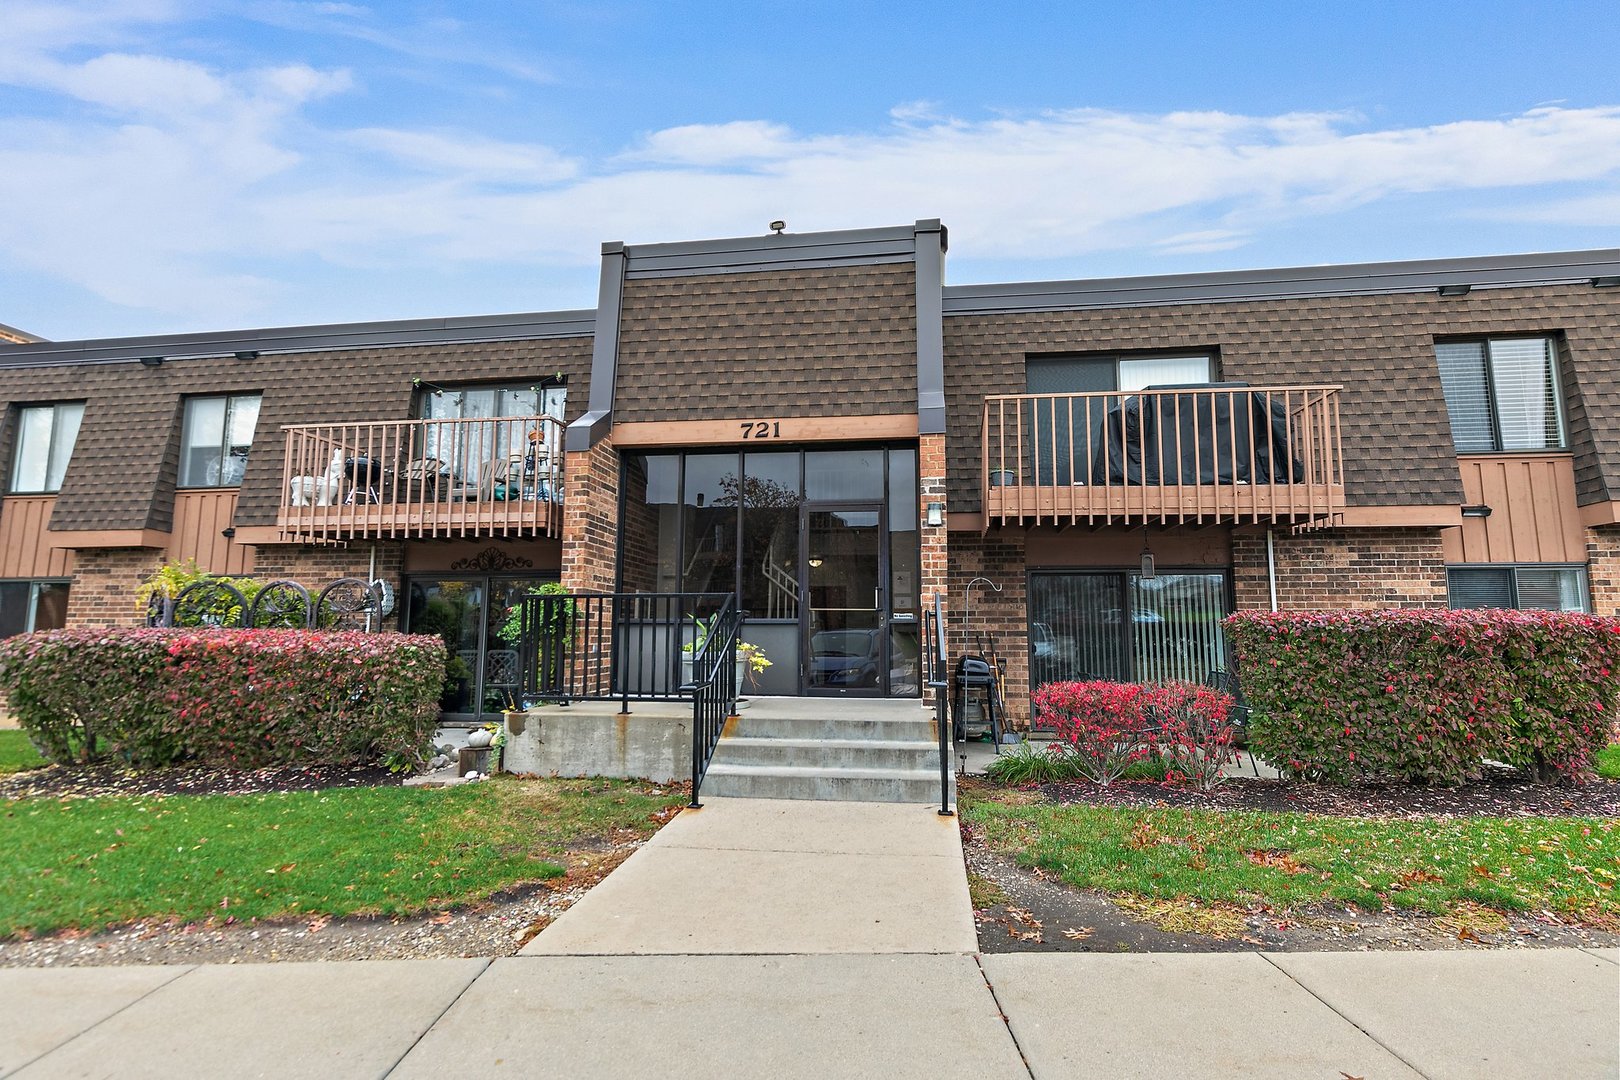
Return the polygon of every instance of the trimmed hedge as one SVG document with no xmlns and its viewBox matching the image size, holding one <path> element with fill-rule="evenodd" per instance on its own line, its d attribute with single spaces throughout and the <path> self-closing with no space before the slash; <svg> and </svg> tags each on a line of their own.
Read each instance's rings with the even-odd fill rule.
<svg viewBox="0 0 1620 1080">
<path fill-rule="evenodd" d="M 1236 614 L 1224 622 L 1236 654 L 1239 680 L 1254 712 L 1249 725 L 1250 748 L 1286 773 L 1333 783 L 1392 778 L 1431 784 L 1456 784 L 1478 776 L 1486 758 L 1529 769 L 1541 781 L 1588 778 L 1593 755 L 1605 745 L 1620 693 L 1620 620 L 1572 613 L 1485 610 L 1473 611 L 1380 610 Z"/>
<path fill-rule="evenodd" d="M 0 681 L 13 715 L 49 759 L 62 764 L 110 758 L 140 769 L 186 762 L 239 769 L 284 764 L 385 764 L 398 769 L 414 764 L 434 733 L 446 659 L 445 645 L 435 636 L 302 631 L 91 628 L 34 633 L 0 642 Z"/>
</svg>

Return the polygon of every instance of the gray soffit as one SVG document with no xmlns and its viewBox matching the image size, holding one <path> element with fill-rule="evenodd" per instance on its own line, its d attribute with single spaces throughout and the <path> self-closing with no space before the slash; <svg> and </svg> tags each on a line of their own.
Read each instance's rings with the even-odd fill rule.
<svg viewBox="0 0 1620 1080">
<path fill-rule="evenodd" d="M 593 310 L 566 311 L 288 327 L 206 333 L 23 344 L 0 344 L 0 369 L 60 365 L 134 362 L 143 357 L 160 356 L 167 360 L 228 356 L 238 352 L 289 353 L 376 347 L 394 347 L 592 336 L 596 317 Z"/>
<path fill-rule="evenodd" d="M 1062 281 L 950 286 L 944 288 L 945 316 L 1318 297 L 1425 292 L 1446 285 L 1467 285 L 1478 288 L 1587 283 L 1594 278 L 1620 275 L 1620 248 L 1583 251 L 1172 275 Z"/>
<path fill-rule="evenodd" d="M 789 233 L 706 241 L 623 246 L 627 260 L 626 279 L 759 271 L 794 268 L 809 268 L 911 262 L 916 258 L 916 225 L 895 227 L 796 234 Z"/>
</svg>

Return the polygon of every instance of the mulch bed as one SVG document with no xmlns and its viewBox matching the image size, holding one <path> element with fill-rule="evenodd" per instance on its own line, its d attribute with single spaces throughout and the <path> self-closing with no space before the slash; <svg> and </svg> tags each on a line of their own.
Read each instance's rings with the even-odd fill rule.
<svg viewBox="0 0 1620 1080">
<path fill-rule="evenodd" d="M 1151 782 L 1116 782 L 1105 789 L 1084 780 L 1040 786 L 1043 794 L 1054 803 L 1117 806 L 1152 806 L 1408 818 L 1471 816 L 1517 817 L 1620 816 L 1620 782 L 1599 780 L 1581 785 L 1546 786 L 1530 782 L 1521 774 L 1503 769 L 1476 783 L 1454 788 L 1435 788 L 1389 783 L 1339 787 L 1294 781 L 1233 777 L 1208 795 L 1185 787 Z"/>
<path fill-rule="evenodd" d="M 91 798 L 105 796 L 149 796 L 262 793 L 351 787 L 396 786 L 402 784 L 406 774 L 397 774 L 376 766 L 283 766 L 244 771 L 218 768 L 190 767 L 134 772 L 110 765 L 67 768 L 53 765 L 0 777 L 0 800 L 22 798 Z"/>
</svg>

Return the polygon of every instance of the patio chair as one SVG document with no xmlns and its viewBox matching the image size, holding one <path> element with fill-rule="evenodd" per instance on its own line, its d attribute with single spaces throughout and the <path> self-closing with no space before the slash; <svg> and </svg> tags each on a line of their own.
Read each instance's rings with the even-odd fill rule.
<svg viewBox="0 0 1620 1080">
<path fill-rule="evenodd" d="M 400 475 L 407 500 L 413 502 L 433 501 L 437 499 L 441 476 L 446 475 L 447 467 L 438 458 L 418 458 L 407 463 Z"/>
</svg>

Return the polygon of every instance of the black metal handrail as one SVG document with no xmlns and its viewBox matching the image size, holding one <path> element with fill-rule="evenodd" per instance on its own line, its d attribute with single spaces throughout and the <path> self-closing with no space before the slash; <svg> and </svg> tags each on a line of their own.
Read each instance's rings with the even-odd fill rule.
<svg viewBox="0 0 1620 1080">
<path fill-rule="evenodd" d="M 734 593 L 586 593 L 531 594 L 522 598 L 520 616 L 521 694 L 529 701 L 619 700 L 625 713 L 631 701 L 682 700 L 690 696 L 697 658 L 723 612 L 738 610 Z"/>
<path fill-rule="evenodd" d="M 727 720 L 736 713 L 737 691 L 737 649 L 741 627 L 741 614 L 735 595 L 728 595 L 723 607 L 706 625 L 706 633 L 693 652 L 691 680 L 680 689 L 691 693 L 693 704 L 692 745 L 692 787 L 689 808 L 701 808 L 699 797 L 701 785 Z"/>
<path fill-rule="evenodd" d="M 938 813 L 942 816 L 950 816 L 950 752 L 953 730 L 950 712 L 950 674 L 947 663 L 947 639 L 942 598 L 936 593 L 932 608 L 925 610 L 925 633 L 927 641 L 923 650 L 926 685 L 933 691 L 935 707 L 940 761 L 941 805 Z"/>
</svg>

